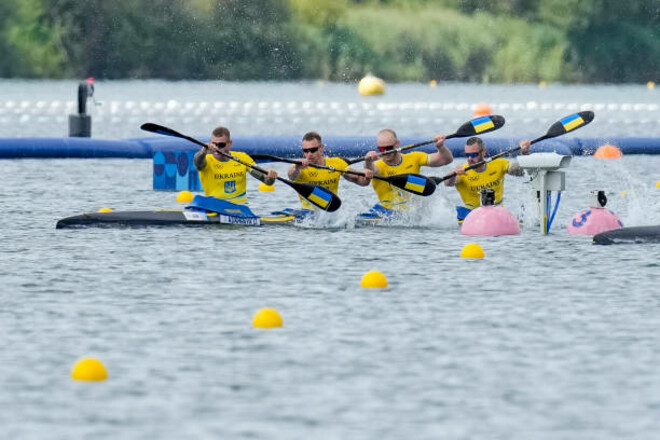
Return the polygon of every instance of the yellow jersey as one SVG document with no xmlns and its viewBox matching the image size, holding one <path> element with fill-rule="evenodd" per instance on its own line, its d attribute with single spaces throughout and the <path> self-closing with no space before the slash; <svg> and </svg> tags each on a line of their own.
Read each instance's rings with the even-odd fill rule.
<svg viewBox="0 0 660 440">
<path fill-rule="evenodd" d="M 206 162 L 206 166 L 199 172 L 200 180 L 206 195 L 238 204 L 247 204 L 246 186 L 247 182 L 246 175 L 249 169 L 248 167 L 233 160 L 221 161 L 217 159 L 210 153 L 205 156 Z M 244 162 L 251 165 L 255 164 L 254 160 L 244 152 L 233 152 L 229 153 Z"/>
<path fill-rule="evenodd" d="M 410 152 L 412 153 L 402 154 L 402 160 L 398 165 L 392 166 L 388 165 L 381 159 L 374 163 L 378 175 L 385 177 L 401 174 L 414 173 L 419 173 L 421 166 L 428 166 L 429 154 L 422 152 Z M 408 210 L 408 204 L 411 194 L 382 180 L 374 179 L 372 181 L 373 187 L 377 194 L 381 205 L 388 209 L 402 211 Z"/>
<path fill-rule="evenodd" d="M 328 189 L 336 194 L 338 191 L 339 182 L 341 175 L 339 172 L 323 169 L 316 168 L 310 165 L 310 166 L 301 170 L 299 175 L 295 180 L 296 182 L 314 184 Z M 348 168 L 348 164 L 342 159 L 338 157 L 324 157 L 324 165 L 328 167 L 344 170 Z M 303 207 L 309 209 L 315 209 L 315 206 L 310 203 L 303 197 L 299 196 Z"/>
<path fill-rule="evenodd" d="M 509 166 L 509 161 L 505 159 L 499 158 L 487 163 L 485 170 L 479 172 L 473 169 L 467 171 L 465 175 L 458 176 L 456 187 L 466 207 L 472 209 L 480 206 L 481 202 L 480 190 L 488 188 L 495 190 L 495 204 L 499 204 L 502 202 L 504 187 L 504 177 L 508 170 Z M 466 168 L 468 164 L 462 166 Z"/>
</svg>

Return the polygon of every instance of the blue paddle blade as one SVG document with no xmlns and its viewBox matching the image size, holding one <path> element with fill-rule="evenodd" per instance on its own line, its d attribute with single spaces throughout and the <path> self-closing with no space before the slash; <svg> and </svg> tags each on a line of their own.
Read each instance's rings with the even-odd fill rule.
<svg viewBox="0 0 660 440">
<path fill-rule="evenodd" d="M 213 212 L 224 215 L 245 218 L 256 218 L 257 216 L 252 212 L 248 206 L 235 204 L 227 201 L 208 196 L 196 195 L 191 203 L 186 208 L 190 208 Z"/>
</svg>

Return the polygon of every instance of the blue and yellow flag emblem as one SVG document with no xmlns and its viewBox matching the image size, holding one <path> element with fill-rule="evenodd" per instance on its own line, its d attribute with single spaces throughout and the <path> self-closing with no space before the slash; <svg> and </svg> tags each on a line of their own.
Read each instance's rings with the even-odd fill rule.
<svg viewBox="0 0 660 440">
<path fill-rule="evenodd" d="M 487 116 L 480 118 L 471 121 L 476 133 L 480 133 L 487 130 L 495 127 L 495 126 L 491 118 Z"/>
<path fill-rule="evenodd" d="M 311 202 L 322 208 L 326 208 L 329 204 L 332 199 L 332 196 L 318 187 L 316 187 L 313 191 L 307 198 Z"/>
<path fill-rule="evenodd" d="M 580 114 L 576 113 L 576 114 L 571 115 L 564 118 L 560 121 L 566 131 L 566 133 L 584 124 L 584 121 L 580 115 Z"/>
<path fill-rule="evenodd" d="M 408 178 L 404 188 L 408 190 L 413 191 L 417 193 L 423 193 L 425 186 L 425 180 L 417 176 L 412 176 L 411 174 Z"/>
</svg>

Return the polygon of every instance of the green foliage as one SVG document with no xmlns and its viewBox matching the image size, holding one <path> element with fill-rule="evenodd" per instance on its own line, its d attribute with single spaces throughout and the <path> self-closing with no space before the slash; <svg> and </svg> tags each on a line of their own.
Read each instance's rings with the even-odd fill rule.
<svg viewBox="0 0 660 440">
<path fill-rule="evenodd" d="M 59 43 L 59 29 L 45 19 L 41 0 L 10 0 L 6 7 L 12 15 L 9 20 L 5 19 L 3 45 L 9 46 L 8 51 L 11 64 L 6 63 L 3 69 L 9 72 L 9 76 L 38 77 L 61 77 L 66 75 L 65 55 Z"/>
<path fill-rule="evenodd" d="M 323 28 L 328 28 L 334 25 L 347 9 L 348 0 L 289 0 L 289 4 L 301 23 L 309 24 Z"/>
<path fill-rule="evenodd" d="M 346 24 L 366 40 L 375 52 L 378 62 L 371 71 L 386 79 L 424 81 L 435 79 L 458 81 L 489 82 L 535 81 L 542 79 L 552 81 L 560 79 L 563 67 L 563 53 L 565 42 L 560 32 L 547 26 L 534 27 L 521 20 L 493 16 L 479 13 L 471 17 L 452 11 L 437 8 L 403 12 L 399 10 L 368 7 L 350 12 L 345 19 Z M 416 26 L 409 26 L 414 21 Z"/>
<path fill-rule="evenodd" d="M 290 13 L 285 1 L 267 0 L 252 0 L 248 2 L 241 0 L 225 0 L 216 6 L 214 13 L 213 50 L 209 53 L 216 61 L 210 60 L 213 72 L 220 78 L 237 79 L 284 79 L 300 77 L 302 69 L 302 61 L 299 56 L 296 45 L 295 29 L 290 21 Z"/>
<path fill-rule="evenodd" d="M 524 82 L 549 81 L 620 82 L 657 80 L 660 69 L 660 18 L 656 0 L 638 0 L 628 3 L 617 0 L 169 0 L 5 0 L 0 2 L 0 77 L 56 78 L 69 77 L 199 79 L 213 78 L 231 80 L 319 78 L 351 82 L 370 72 L 389 80 L 408 81 L 445 80 L 483 82 Z"/>
</svg>

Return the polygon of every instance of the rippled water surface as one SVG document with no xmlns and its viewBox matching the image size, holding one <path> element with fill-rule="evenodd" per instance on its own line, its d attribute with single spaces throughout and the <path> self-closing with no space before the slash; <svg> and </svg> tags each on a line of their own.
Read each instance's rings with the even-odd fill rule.
<svg viewBox="0 0 660 440">
<path fill-rule="evenodd" d="M 174 194 L 151 190 L 150 160 L 2 160 L 0 296 L 0 423 L 4 437 L 20 439 L 270 438 L 367 439 L 654 439 L 660 430 L 660 332 L 659 245 L 594 247 L 590 237 L 567 236 L 565 227 L 574 213 L 587 206 L 590 189 L 606 189 L 612 208 L 626 225 L 660 224 L 659 162 L 656 156 L 628 156 L 610 163 L 577 156 L 567 170 L 567 186 L 550 236 L 540 235 L 528 178 L 507 177 L 506 206 L 526 223 L 519 237 L 464 238 L 452 218 L 457 196 L 452 188 L 441 188 L 420 207 L 419 216 L 395 227 L 355 228 L 350 219 L 376 202 L 372 190 L 341 182 L 342 211 L 305 227 L 101 229 L 55 230 L 56 219 L 106 206 L 121 210 L 177 207 Z M 297 205 L 297 195 L 279 183 L 274 193 L 259 193 L 250 181 L 251 208 L 260 213 Z M 70 378 L 71 365 L 82 356 L 94 356 L 105 362 L 110 378 L 102 383 L 73 382 Z M 262 307 L 274 307 L 283 315 L 284 327 L 268 331 L 252 329 L 252 315 Z M 369 270 L 380 270 L 389 278 L 386 290 L 360 289 L 360 277 Z M 458 258 L 463 245 L 476 241 L 486 250 L 483 261 Z M 131 135 L 132 126 L 119 126 L 120 137 Z M 444 175 L 450 167 L 427 173 Z"/>
</svg>

